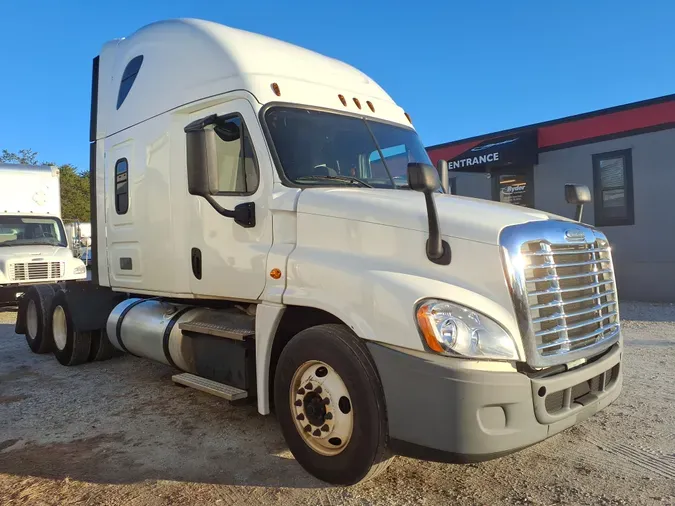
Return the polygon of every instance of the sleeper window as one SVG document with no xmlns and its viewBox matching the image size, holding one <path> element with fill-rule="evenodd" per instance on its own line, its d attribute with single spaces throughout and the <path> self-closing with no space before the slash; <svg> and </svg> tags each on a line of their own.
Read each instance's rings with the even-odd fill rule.
<svg viewBox="0 0 675 506">
<path fill-rule="evenodd" d="M 116 108 L 119 109 L 125 100 L 130 91 L 139 72 L 143 61 L 143 56 L 140 55 L 133 58 L 127 65 L 123 73 L 118 94 L 117 104 Z"/>
<path fill-rule="evenodd" d="M 116 162 L 115 167 L 115 207 L 117 214 L 121 215 L 127 213 L 129 205 L 128 167 L 128 162 L 126 158 L 122 158 Z"/>
<path fill-rule="evenodd" d="M 258 171 L 249 135 L 240 116 L 231 116 L 229 117 L 219 118 L 214 128 L 217 135 L 216 152 L 216 158 L 218 170 L 218 192 L 225 193 L 251 194 L 255 192 L 258 186 Z"/>
<path fill-rule="evenodd" d="M 593 155 L 594 183 L 595 194 L 594 196 L 595 226 L 630 225 L 634 224 L 632 173 L 632 162 L 631 149 Z"/>
</svg>

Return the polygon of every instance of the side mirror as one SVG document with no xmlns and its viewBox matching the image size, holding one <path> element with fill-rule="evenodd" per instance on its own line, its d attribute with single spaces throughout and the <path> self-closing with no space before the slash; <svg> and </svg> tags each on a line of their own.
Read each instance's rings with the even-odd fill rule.
<svg viewBox="0 0 675 506">
<path fill-rule="evenodd" d="M 437 171 L 430 165 L 419 163 L 408 163 L 408 180 L 410 188 L 415 191 L 425 192 L 436 192 L 440 187 L 440 183 Z"/>
<path fill-rule="evenodd" d="M 591 192 L 587 185 L 571 184 L 565 184 L 565 198 L 567 203 L 576 205 L 575 220 L 577 221 L 581 221 L 583 210 L 583 205 L 591 202 Z"/>
<path fill-rule="evenodd" d="M 429 229 L 429 237 L 426 244 L 426 251 L 428 259 L 433 262 L 442 265 L 449 265 L 451 258 L 451 252 L 449 244 L 442 239 L 436 206 L 433 194 L 440 188 L 440 184 L 438 174 L 434 167 L 426 164 L 418 163 L 409 163 L 407 168 L 408 172 L 408 182 L 411 190 L 422 192 L 424 194 L 426 203 Z"/>
<path fill-rule="evenodd" d="M 190 194 L 204 197 L 216 211 L 223 216 L 234 219 L 236 223 L 246 228 L 255 227 L 255 206 L 253 202 L 239 204 L 232 210 L 224 209 L 213 197 L 218 191 L 218 171 L 216 149 L 218 136 L 230 137 L 236 134 L 226 128 L 218 131 L 217 122 L 218 118 L 215 114 L 195 121 L 187 125 L 184 130 L 186 134 L 186 161 L 188 180 L 188 190 Z"/>
<path fill-rule="evenodd" d="M 449 170 L 447 161 L 442 159 L 437 161 L 437 169 L 439 177 L 441 187 L 444 193 L 448 194 L 450 193 L 449 186 Z"/>
<path fill-rule="evenodd" d="M 216 150 L 216 136 L 213 126 L 218 118 L 215 114 L 193 122 L 185 127 L 186 143 L 188 186 L 189 193 L 193 195 L 204 196 L 216 194 L 218 190 L 217 167 L 215 154 Z"/>
</svg>

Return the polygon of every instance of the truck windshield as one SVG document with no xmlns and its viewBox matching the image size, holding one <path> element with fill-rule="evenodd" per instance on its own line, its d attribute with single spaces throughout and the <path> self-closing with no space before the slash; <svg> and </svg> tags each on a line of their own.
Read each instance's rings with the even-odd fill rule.
<svg viewBox="0 0 675 506">
<path fill-rule="evenodd" d="M 16 246 L 21 245 L 46 245 L 67 247 L 67 242 L 61 221 L 51 217 L 0 215 L 0 247 Z"/>
<path fill-rule="evenodd" d="M 265 120 L 277 153 L 282 170 L 288 180 L 297 185 L 350 185 L 380 188 L 407 188 L 407 165 L 411 162 L 431 163 L 417 133 L 412 129 L 358 117 L 291 107 L 272 107 L 265 113 Z"/>
</svg>

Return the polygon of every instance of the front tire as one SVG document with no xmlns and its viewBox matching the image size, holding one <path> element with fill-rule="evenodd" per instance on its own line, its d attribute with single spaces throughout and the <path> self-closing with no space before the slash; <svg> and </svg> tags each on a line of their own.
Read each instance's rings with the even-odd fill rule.
<svg viewBox="0 0 675 506">
<path fill-rule="evenodd" d="M 363 342 L 343 325 L 328 324 L 309 328 L 297 334 L 282 351 L 277 367 L 274 384 L 274 397 L 277 414 L 285 440 L 299 464 L 315 477 L 332 484 L 348 485 L 373 478 L 387 467 L 391 459 L 387 443 L 387 418 L 382 387 L 373 361 Z"/>
<path fill-rule="evenodd" d="M 57 359 L 62 365 L 69 366 L 79 365 L 88 361 L 92 344 L 91 332 L 85 331 L 77 331 L 74 327 L 65 292 L 60 292 L 54 296 L 52 303 L 51 318 L 51 323 L 54 341 L 54 354 Z"/>
<path fill-rule="evenodd" d="M 48 285 L 36 285 L 27 290 L 20 304 L 24 305 L 19 313 L 24 322 L 23 328 L 27 343 L 34 353 L 43 354 L 52 351 L 53 347 L 53 338 L 52 334 L 50 309 L 54 293 L 52 286 Z"/>
</svg>

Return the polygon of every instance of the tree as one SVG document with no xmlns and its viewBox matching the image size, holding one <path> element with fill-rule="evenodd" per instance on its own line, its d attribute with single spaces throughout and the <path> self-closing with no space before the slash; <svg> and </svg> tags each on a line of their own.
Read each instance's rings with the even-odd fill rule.
<svg viewBox="0 0 675 506">
<path fill-rule="evenodd" d="M 0 155 L 0 163 L 13 163 L 29 165 L 38 165 L 37 158 L 38 153 L 30 149 L 25 149 L 19 150 L 18 154 L 11 152 L 7 150 L 3 149 L 2 151 L 2 155 Z"/>
<path fill-rule="evenodd" d="M 60 173 L 61 206 L 62 217 L 64 221 L 79 221 L 86 222 L 90 221 L 89 175 L 87 172 L 79 173 L 76 167 L 70 164 L 65 164 L 58 166 Z M 41 165 L 38 161 L 38 153 L 30 149 L 21 149 L 16 153 L 3 149 L 0 158 L 0 163 L 13 163 L 31 165 Z M 42 162 L 42 164 L 53 165 L 58 165 L 53 163 L 46 163 Z"/>
</svg>

